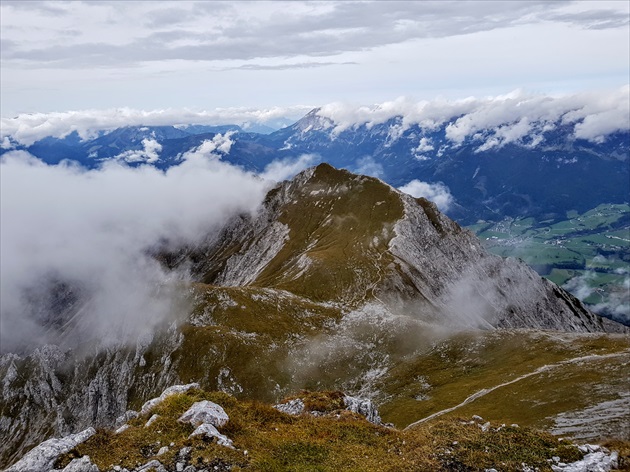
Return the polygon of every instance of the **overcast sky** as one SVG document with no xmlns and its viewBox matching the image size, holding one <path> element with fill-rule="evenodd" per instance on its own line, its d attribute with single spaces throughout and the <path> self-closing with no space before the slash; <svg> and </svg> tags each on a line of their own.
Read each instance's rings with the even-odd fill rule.
<svg viewBox="0 0 630 472">
<path fill-rule="evenodd" d="M 586 2 L 559 1 L 413 2 L 138 2 L 108 1 L 37 2 L 1 0 L 1 116 L 6 118 L 20 113 L 127 107 L 146 110 L 169 108 L 207 110 L 225 107 L 269 108 L 302 105 L 315 106 L 338 101 L 367 105 L 404 96 L 416 100 L 504 94 L 520 88 L 532 93 L 560 94 L 620 87 L 630 81 L 630 4 L 627 0 Z"/>
</svg>

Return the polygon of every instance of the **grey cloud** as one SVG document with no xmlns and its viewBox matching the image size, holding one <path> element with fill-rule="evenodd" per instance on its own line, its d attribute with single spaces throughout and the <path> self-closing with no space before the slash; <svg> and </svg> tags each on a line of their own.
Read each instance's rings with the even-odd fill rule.
<svg viewBox="0 0 630 472">
<path fill-rule="evenodd" d="M 575 13 L 554 13 L 546 15 L 545 18 L 549 20 L 564 22 L 590 29 L 603 29 L 624 27 L 630 24 L 630 18 L 627 14 L 606 10 L 592 10 Z"/>
<path fill-rule="evenodd" d="M 372 156 L 364 156 L 356 161 L 354 167 L 353 172 L 360 174 L 367 175 L 379 178 L 384 174 L 384 170 L 382 165 L 374 160 Z"/>
<path fill-rule="evenodd" d="M 74 347 L 77 343 L 92 342 L 107 345 L 119 345 L 143 335 L 149 335 L 156 326 L 186 315 L 189 307 L 182 301 L 188 275 L 184 270 L 174 272 L 166 270 L 150 255 L 158 248 L 197 244 L 222 225 L 233 214 L 255 210 L 274 181 L 292 175 L 311 163 L 315 157 L 306 155 L 293 162 L 273 162 L 260 177 L 221 161 L 221 155 L 229 153 L 231 142 L 229 135 L 218 135 L 186 153 L 182 163 L 163 172 L 147 165 L 134 169 L 111 161 L 98 170 L 87 171 L 67 165 L 49 166 L 22 151 L 11 151 L 0 159 L 0 207 L 2 215 L 0 255 L 3 261 L 0 267 L 0 352 L 22 352 L 42 343 L 61 343 L 63 347 Z M 54 329 L 64 322 L 64 335 L 61 339 Z M 81 309 L 66 312 L 67 301 Z"/>
<path fill-rule="evenodd" d="M 453 36 L 507 27 L 516 24 L 550 21 L 570 22 L 579 26 L 594 28 L 614 27 L 623 24 L 623 15 L 618 12 L 599 10 L 573 14 L 554 12 L 569 2 L 554 2 L 550 13 L 550 3 L 542 1 L 520 1 L 516 2 L 341 2 L 313 5 L 320 8 L 308 13 L 296 10 L 294 4 L 286 3 L 286 14 L 256 15 L 247 10 L 258 7 L 258 3 L 233 5 L 213 2 L 192 4 L 190 8 L 185 8 L 180 4 L 164 7 L 161 3 L 156 7 L 149 3 L 144 14 L 146 29 L 139 28 L 136 38 L 123 45 L 108 44 L 104 42 L 80 43 L 69 45 L 52 44 L 36 48 L 19 45 L 6 50 L 5 60 L 36 61 L 38 66 L 77 67 L 106 66 L 168 60 L 214 61 L 219 60 L 248 60 L 273 57 L 286 58 L 305 55 L 315 57 L 332 56 L 351 51 L 361 51 L 420 38 Z M 189 25 L 203 17 L 208 17 L 207 31 L 197 32 Z M 177 40 L 191 40 L 199 44 L 172 46 Z M 299 4 L 304 7 L 312 4 Z"/>
<path fill-rule="evenodd" d="M 178 8 L 165 8 L 152 11 L 147 14 L 146 19 L 146 25 L 153 28 L 160 27 L 171 26 L 175 24 L 180 24 L 194 18 L 195 14 L 190 10 L 182 8 Z"/>
<path fill-rule="evenodd" d="M 480 143 L 480 150 L 498 147 L 511 142 L 517 142 L 527 135 L 538 136 L 547 125 L 555 125 L 558 121 L 573 127 L 575 137 L 597 142 L 605 140 L 606 136 L 620 130 L 627 130 L 630 123 L 630 111 L 627 106 L 630 92 L 630 86 L 596 93 L 582 93 L 557 97 L 526 94 L 518 90 L 507 96 L 502 96 L 449 101 L 438 99 L 431 102 L 414 102 L 403 98 L 370 107 L 361 107 L 340 103 L 334 103 L 322 106 L 317 114 L 333 122 L 335 126 L 334 132 L 339 132 L 357 125 L 371 125 L 383 123 L 394 117 L 402 117 L 402 127 L 397 132 L 402 131 L 415 123 L 430 128 L 448 123 L 446 127 L 446 138 L 456 144 L 462 143 L 467 137 L 475 136 L 479 131 L 487 131 Z"/>
<path fill-rule="evenodd" d="M 454 200 L 449 188 L 440 182 L 434 183 L 425 182 L 415 179 L 403 186 L 398 188 L 401 191 L 417 198 L 422 197 L 434 202 L 442 212 L 447 212 Z"/>
<path fill-rule="evenodd" d="M 302 69 L 315 68 L 336 65 L 357 65 L 357 62 L 348 61 L 346 62 L 310 62 L 286 64 L 274 65 L 248 64 L 237 67 L 229 68 L 226 70 L 279 70 Z"/>
<path fill-rule="evenodd" d="M 247 123 L 271 124 L 278 120 L 298 119 L 314 107 L 309 105 L 299 105 L 291 107 L 275 107 L 266 109 L 246 108 L 226 108 L 203 111 L 183 109 L 154 110 L 148 111 L 125 108 L 101 110 L 87 110 L 56 113 L 43 113 L 21 114 L 13 118 L 2 118 L 0 122 L 0 140 L 9 136 L 16 142 L 29 145 L 47 136 L 62 137 L 76 130 L 83 139 L 93 136 L 94 132 L 101 130 L 110 130 L 125 126 L 148 126 L 194 124 L 232 124 L 243 125 Z"/>
<path fill-rule="evenodd" d="M 35 11 L 42 11 L 49 15 L 60 16 L 69 14 L 69 10 L 61 6 L 69 2 L 32 1 L 14 0 L 3 0 L 2 5 L 18 10 Z"/>
<path fill-rule="evenodd" d="M 182 295 L 187 277 L 186 271 L 171 272 L 165 269 L 149 254 L 168 243 L 176 247 L 197 243 L 221 226 L 231 215 L 255 210 L 272 184 L 268 179 L 286 178 L 310 163 L 313 156 L 304 156 L 297 162 L 271 163 L 262 178 L 220 161 L 221 155 L 229 152 L 231 142 L 228 135 L 219 135 L 187 153 L 182 164 L 162 172 L 148 165 L 133 169 L 117 163 L 109 163 L 99 170 L 86 171 L 68 165 L 48 166 L 22 151 L 11 151 L 0 159 L 0 206 L 2 211 L 0 285 L 0 351 L 22 352 L 40 343 L 60 342 L 66 347 L 72 347 L 80 341 L 119 345 L 146 334 L 161 323 L 186 314 L 187 305 L 183 304 Z M 66 324 L 64 338 L 59 338 L 53 326 L 61 321 Z M 81 311 L 64 312 L 68 301 Z"/>
<path fill-rule="evenodd" d="M 529 94 L 519 91 L 503 96 L 454 100 L 437 99 L 419 102 L 403 98 L 370 106 L 360 106 L 344 103 L 332 103 L 321 106 L 318 114 L 334 123 L 334 132 L 338 133 L 353 126 L 381 124 L 395 117 L 401 117 L 402 121 L 393 132 L 398 135 L 415 123 L 430 130 L 446 124 L 446 137 L 455 144 L 461 143 L 468 137 L 476 136 L 481 131 L 478 141 L 481 149 L 499 147 L 512 142 L 520 142 L 524 136 L 532 136 L 534 140 L 527 145 L 538 145 L 546 128 L 560 123 L 572 127 L 576 138 L 602 142 L 609 134 L 630 128 L 630 113 L 628 106 L 630 86 L 593 93 L 583 93 L 554 97 L 546 95 Z M 301 105 L 292 107 L 275 107 L 266 109 L 246 108 L 229 108 L 201 111 L 177 109 L 144 111 L 126 108 L 118 109 L 72 111 L 59 113 L 44 113 L 24 114 L 1 120 L 0 139 L 8 138 L 17 143 L 29 145 L 47 136 L 63 137 L 75 130 L 85 139 L 98 130 L 109 130 L 124 126 L 146 125 L 221 124 L 269 123 L 282 118 L 297 119 L 315 106 Z M 379 174 L 368 159 L 357 164 L 358 168 L 365 167 L 368 173 Z M 424 152 L 421 147 L 416 152 Z"/>
<path fill-rule="evenodd" d="M 176 3 L 174 7 L 159 8 L 150 12 L 146 15 L 145 22 L 146 26 L 152 28 L 171 27 L 174 25 L 179 25 L 196 18 L 201 15 L 205 15 L 211 13 L 216 14 L 220 12 L 226 12 L 234 8 L 232 4 L 221 2 L 196 2 L 191 4 L 191 8 L 183 8 L 181 3 Z"/>
</svg>

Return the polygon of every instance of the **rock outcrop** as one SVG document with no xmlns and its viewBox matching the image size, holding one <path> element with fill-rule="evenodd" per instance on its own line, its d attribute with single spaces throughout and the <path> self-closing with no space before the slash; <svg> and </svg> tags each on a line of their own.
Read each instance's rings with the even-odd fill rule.
<svg viewBox="0 0 630 472">
<path fill-rule="evenodd" d="M 194 404 L 177 420 L 184 423 L 189 423 L 195 426 L 198 426 L 205 423 L 218 427 L 224 426 L 230 419 L 221 406 L 209 401 L 205 400 Z"/>
<path fill-rule="evenodd" d="M 308 394 L 303 398 L 294 398 L 279 404 L 274 405 L 274 408 L 284 413 L 295 416 L 303 414 L 310 414 L 315 416 L 319 416 L 330 413 L 336 413 L 344 409 L 362 416 L 371 423 L 378 425 L 383 425 L 376 407 L 371 400 L 347 395 L 340 392 L 323 392 L 318 394 L 319 400 L 316 405 L 312 405 Z"/>
<path fill-rule="evenodd" d="M 17 462 L 12 466 L 8 468 L 5 472 L 42 472 L 52 470 L 55 462 L 59 456 L 68 452 L 74 448 L 80 443 L 84 442 L 96 433 L 95 429 L 91 427 L 83 431 L 61 438 L 53 438 L 45 441 L 27 453 Z M 67 472 L 76 471 L 80 464 L 74 464 Z"/>
</svg>

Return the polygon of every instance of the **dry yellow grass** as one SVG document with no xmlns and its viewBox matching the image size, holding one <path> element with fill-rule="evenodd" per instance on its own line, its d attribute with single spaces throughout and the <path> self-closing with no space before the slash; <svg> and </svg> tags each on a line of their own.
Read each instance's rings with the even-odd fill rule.
<svg viewBox="0 0 630 472">
<path fill-rule="evenodd" d="M 555 455 L 568 462 L 579 459 L 581 455 L 577 448 L 546 433 L 526 428 L 493 426 L 484 432 L 477 421 L 454 418 L 434 422 L 406 431 L 371 424 L 359 415 L 338 408 L 339 392 L 311 392 L 302 394 L 313 409 L 329 412 L 324 416 L 301 415 L 296 417 L 284 414 L 263 403 L 238 400 L 224 393 L 195 390 L 170 397 L 149 414 L 130 421 L 130 428 L 119 434 L 103 430 L 63 458 L 60 464 L 67 463 L 71 458 L 87 454 L 103 470 L 115 465 L 131 468 L 155 458 L 167 465 L 174 466 L 176 452 L 184 446 L 192 447 L 191 462 L 197 465 L 228 464 L 235 470 L 268 471 L 445 471 L 455 470 L 478 471 L 493 467 L 503 471 L 521 471 L 523 462 L 542 471 L 551 471 L 547 460 Z M 223 405 L 231 420 L 219 430 L 234 441 L 235 451 L 211 441 L 199 438 L 188 439 L 193 426 L 177 423 L 177 419 L 193 402 L 207 399 Z M 150 427 L 143 426 L 153 412 L 160 416 Z M 172 445 L 168 453 L 154 457 L 162 445 Z"/>
</svg>

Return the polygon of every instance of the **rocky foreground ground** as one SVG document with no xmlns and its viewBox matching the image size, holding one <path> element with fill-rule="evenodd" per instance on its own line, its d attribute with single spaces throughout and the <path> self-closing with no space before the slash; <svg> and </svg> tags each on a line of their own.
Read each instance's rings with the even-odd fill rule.
<svg viewBox="0 0 630 472">
<path fill-rule="evenodd" d="M 119 418 L 116 430 L 96 430 L 92 428 L 58 439 L 49 439 L 29 452 L 5 472 L 197 472 L 251 470 L 332 470 L 497 471 L 608 472 L 623 467 L 628 458 L 599 445 L 577 445 L 544 433 L 515 425 L 494 425 L 478 416 L 441 421 L 401 431 L 383 422 L 371 401 L 349 396 L 339 392 L 304 392 L 273 407 L 255 402 L 240 402 L 226 394 L 206 392 L 194 384 L 170 386 L 160 396 L 146 402 L 139 411 L 129 411 Z"/>
</svg>

